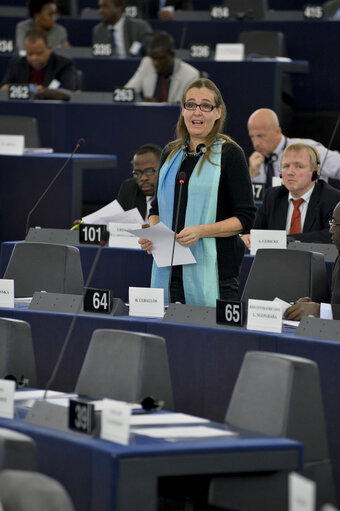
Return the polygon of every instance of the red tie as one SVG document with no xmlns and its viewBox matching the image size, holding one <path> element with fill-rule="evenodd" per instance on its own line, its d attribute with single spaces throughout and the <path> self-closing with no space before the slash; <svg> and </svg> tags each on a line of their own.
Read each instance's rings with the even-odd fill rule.
<svg viewBox="0 0 340 511">
<path fill-rule="evenodd" d="M 158 95 L 158 101 L 161 102 L 166 102 L 168 97 L 167 79 L 166 78 L 164 75 L 160 75 L 160 81 Z"/>
<path fill-rule="evenodd" d="M 291 220 L 291 222 L 289 234 L 297 234 L 301 233 L 301 213 L 299 209 L 299 207 L 304 201 L 304 199 L 300 198 L 302 199 L 296 199 L 298 200 L 291 199 L 293 203 L 294 208 Z"/>
</svg>

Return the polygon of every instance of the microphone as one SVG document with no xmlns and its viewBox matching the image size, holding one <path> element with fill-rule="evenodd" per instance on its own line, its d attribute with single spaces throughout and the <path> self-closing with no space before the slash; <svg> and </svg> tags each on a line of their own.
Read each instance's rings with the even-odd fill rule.
<svg viewBox="0 0 340 511">
<path fill-rule="evenodd" d="M 181 201 L 182 189 L 186 179 L 186 173 L 182 171 L 183 172 L 180 172 L 178 176 L 179 188 L 179 192 L 177 206 L 175 222 L 174 233 L 173 243 L 172 250 L 170 266 L 170 270 L 168 284 L 168 300 L 170 304 L 171 298 L 171 284 L 173 265 L 174 254 L 175 248 L 176 236 L 178 225 L 179 213 Z"/>
<path fill-rule="evenodd" d="M 321 175 L 321 173 L 329 151 L 334 139 L 337 129 L 339 125 L 340 119 L 340 113 L 332 133 L 330 139 L 325 156 L 322 162 L 319 172 L 319 178 Z"/>
<path fill-rule="evenodd" d="M 181 33 L 181 37 L 179 47 L 178 49 L 181 50 L 184 48 L 184 45 L 188 28 L 188 25 L 183 23 Z"/>
<path fill-rule="evenodd" d="M 74 149 L 63 165 L 49 184 L 33 207 L 29 212 L 27 216 L 26 225 L 26 235 L 28 234 L 29 226 L 29 222 L 32 214 L 45 196 L 56 180 L 60 175 L 68 163 L 72 158 L 75 153 L 85 142 L 84 138 L 80 138 L 77 143 Z"/>
<path fill-rule="evenodd" d="M 86 289 L 89 285 L 91 281 L 103 248 L 106 244 L 109 238 L 110 234 L 108 230 L 104 230 L 102 234 L 102 238 L 100 241 L 100 245 L 97 251 L 91 267 L 84 287 L 82 296 L 82 300 L 80 300 L 71 322 L 65 337 L 65 339 L 58 358 L 51 375 L 44 389 L 44 394 L 43 399 L 46 399 L 47 392 L 51 386 L 55 378 L 68 345 L 75 326 L 76 321 L 83 305 L 83 300 Z"/>
</svg>

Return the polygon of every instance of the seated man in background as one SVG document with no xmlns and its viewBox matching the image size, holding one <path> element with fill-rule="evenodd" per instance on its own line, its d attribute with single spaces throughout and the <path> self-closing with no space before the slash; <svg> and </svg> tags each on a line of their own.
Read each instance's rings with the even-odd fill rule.
<svg viewBox="0 0 340 511">
<path fill-rule="evenodd" d="M 19 22 L 16 27 L 16 32 L 15 41 L 16 47 L 19 52 L 25 51 L 25 37 L 27 32 L 35 28 L 39 28 L 45 32 L 47 38 L 47 42 L 52 48 L 55 47 L 69 46 L 68 37 L 66 29 L 56 22 L 57 9 L 56 2 L 49 0 L 29 0 L 28 5 L 30 18 L 26 20 Z"/>
<path fill-rule="evenodd" d="M 8 90 L 10 84 L 35 84 L 37 92 L 37 97 L 49 99 L 68 99 L 70 95 L 69 91 L 76 90 L 77 86 L 77 72 L 72 60 L 63 56 L 58 55 L 53 52 L 47 42 L 47 38 L 45 32 L 38 28 L 30 30 L 26 35 L 25 44 L 26 56 L 22 57 L 17 56 L 11 59 L 10 63 L 1 85 L 1 90 Z"/>
<path fill-rule="evenodd" d="M 132 160 L 133 172 L 132 170 L 133 178 L 123 181 L 118 194 L 117 200 L 125 211 L 136 207 L 139 211 L 146 223 L 148 223 L 148 215 L 150 207 L 155 191 L 158 175 L 161 152 L 161 147 L 155 144 L 146 144 L 137 149 Z"/>
<path fill-rule="evenodd" d="M 126 84 L 125 87 L 134 89 L 137 94 L 141 94 L 144 101 L 164 102 L 173 103 L 180 103 L 185 89 L 191 82 L 199 78 L 200 72 L 192 66 L 175 57 L 175 42 L 172 36 L 165 32 L 159 32 L 151 39 L 149 50 L 149 56 L 142 59 L 140 64 L 135 73 Z"/>
<path fill-rule="evenodd" d="M 340 191 L 332 187 L 323 181 L 318 181 L 320 166 L 320 156 L 317 149 L 299 141 L 285 148 L 281 163 L 283 186 L 269 188 L 265 195 L 264 200 L 257 212 L 255 221 L 254 229 L 286 230 L 287 234 L 297 240 L 308 242 L 315 242 L 330 243 L 329 222 L 336 204 L 340 201 Z M 242 238 L 248 248 L 250 248 L 250 234 L 245 234 Z"/>
<path fill-rule="evenodd" d="M 152 29 L 149 24 L 144 20 L 126 17 L 124 14 L 125 4 L 124 0 L 99 0 L 99 10 L 102 21 L 94 26 L 92 33 L 92 43 L 110 43 L 112 46 L 112 54 L 119 57 L 126 57 L 137 56 L 141 54 L 145 55 L 147 52 L 148 43 L 152 35 Z"/>
<path fill-rule="evenodd" d="M 333 217 L 330 223 L 330 232 L 332 241 L 339 251 L 339 253 L 334 263 L 332 274 L 331 305 L 327 304 L 319 304 L 311 301 L 309 297 L 302 298 L 296 303 L 290 307 L 285 311 L 284 318 L 291 320 L 301 320 L 302 317 L 310 315 L 323 318 L 324 319 L 340 319 L 340 201 L 335 208 L 333 213 Z"/>
<path fill-rule="evenodd" d="M 340 153 L 336 151 L 328 151 L 322 144 L 310 139 L 289 138 L 283 135 L 277 115 L 273 110 L 262 108 L 252 113 L 248 120 L 248 131 L 253 145 L 254 151 L 249 158 L 249 169 L 252 182 L 265 183 L 267 188 L 272 186 L 272 176 L 280 176 L 280 161 L 285 148 L 295 142 L 303 142 L 318 149 L 321 157 L 321 178 L 327 182 L 329 177 L 340 179 Z"/>
</svg>

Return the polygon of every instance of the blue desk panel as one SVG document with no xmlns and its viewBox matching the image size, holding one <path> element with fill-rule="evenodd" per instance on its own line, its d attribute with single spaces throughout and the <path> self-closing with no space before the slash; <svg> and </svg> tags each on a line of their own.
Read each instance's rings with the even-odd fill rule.
<svg viewBox="0 0 340 511">
<path fill-rule="evenodd" d="M 336 487 L 340 489 L 340 438 L 338 432 L 340 420 L 340 373 L 338 369 L 340 364 L 340 342 L 295 337 L 292 333 L 278 334 L 249 331 L 242 328 L 207 327 L 163 322 L 155 319 L 124 317 L 105 317 L 98 315 L 82 315 L 77 319 L 71 342 L 68 347 L 53 387 L 57 390 L 70 391 L 74 389 L 93 331 L 99 328 L 109 328 L 143 332 L 162 336 L 166 339 L 170 371 L 173 389 L 175 410 L 222 422 L 224 418 L 233 387 L 239 372 L 245 353 L 251 350 L 267 351 L 300 355 L 315 361 L 319 367 L 330 450 L 335 475 Z M 43 388 L 51 374 L 66 335 L 67 330 L 72 319 L 72 315 L 30 311 L 23 307 L 14 309 L 0 309 L 0 316 L 28 321 L 31 325 L 37 368 L 38 385 Z"/>
<path fill-rule="evenodd" d="M 118 157 L 120 181 L 131 176 L 131 160 L 136 149 L 140 146 L 147 143 L 155 143 L 163 146 L 174 138 L 175 127 L 178 119 L 180 108 L 176 105 L 157 105 L 145 104 L 141 105 L 104 103 L 66 103 L 54 101 L 0 101 L 0 110 L 2 115 L 17 115 L 32 116 L 38 119 L 42 147 L 51 147 L 57 152 L 71 152 L 77 140 L 82 136 L 85 140 L 83 150 L 89 153 L 110 155 L 114 154 Z"/>
<path fill-rule="evenodd" d="M 96 175 L 97 196 L 105 201 L 110 197 L 104 193 L 112 189 L 112 195 L 117 191 L 121 180 L 116 168 L 116 157 L 112 155 L 98 155 L 76 154 L 68 164 L 31 216 L 30 225 L 35 226 L 62 228 L 70 228 L 75 218 L 81 217 L 82 204 L 86 195 L 87 201 L 95 191 L 92 184 L 93 171 Z M 55 153 L 38 155 L 30 154 L 19 156 L 0 156 L 0 241 L 24 239 L 26 227 L 27 215 L 67 159 L 70 154 L 59 154 Z M 76 144 L 78 138 L 73 135 L 70 139 L 72 146 Z"/>
<path fill-rule="evenodd" d="M 131 434 L 130 446 L 124 446 L 103 440 L 87 438 L 83 436 L 51 430 L 31 425 L 19 420 L 0 419 L 0 425 L 30 435 L 37 442 L 38 470 L 58 480 L 68 490 L 77 511 L 157 511 L 157 485 L 159 477 L 190 475 L 226 474 L 236 472 L 261 472 L 300 469 L 303 462 L 303 447 L 300 443 L 281 438 L 258 437 L 252 434 L 229 438 L 191 439 L 184 441 L 169 442 Z"/>
</svg>

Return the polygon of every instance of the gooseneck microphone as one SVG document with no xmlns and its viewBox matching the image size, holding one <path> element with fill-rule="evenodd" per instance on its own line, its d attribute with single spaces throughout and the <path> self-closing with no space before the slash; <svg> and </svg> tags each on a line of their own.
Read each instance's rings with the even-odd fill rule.
<svg viewBox="0 0 340 511">
<path fill-rule="evenodd" d="M 46 399 L 47 392 L 50 388 L 56 376 L 58 371 L 65 352 L 70 340 L 74 327 L 83 305 L 83 300 L 84 299 L 80 300 L 69 327 L 66 334 L 61 350 L 54 368 L 52 373 L 44 389 L 44 395 L 43 399 Z M 109 231 L 105 230 L 102 234 L 102 238 L 91 267 L 86 282 L 84 286 L 82 298 L 83 298 L 87 288 L 90 284 L 95 270 L 100 256 L 103 248 L 106 244 L 108 240 L 110 235 Z"/>
<path fill-rule="evenodd" d="M 336 133 L 340 122 L 340 115 L 339 113 L 335 126 L 331 135 L 330 139 L 325 156 L 322 161 L 322 163 L 319 172 L 319 178 L 321 175 L 321 173 L 329 151 L 334 139 Z"/>
<path fill-rule="evenodd" d="M 28 234 L 29 226 L 30 219 L 32 214 L 33 213 L 52 186 L 57 179 L 63 171 L 64 169 L 75 153 L 85 142 L 84 138 L 80 138 L 77 143 L 74 149 L 55 176 L 49 184 L 33 207 L 29 212 L 27 216 L 26 225 L 26 235 Z"/>
<path fill-rule="evenodd" d="M 179 213 L 180 209 L 182 192 L 183 184 L 185 183 L 186 177 L 186 173 L 182 171 L 178 174 L 179 192 L 177 205 L 176 212 L 173 241 L 171 258 L 168 285 L 168 300 L 170 304 L 171 298 L 171 284 L 173 265 L 174 254 L 175 248 L 176 236 L 178 225 Z"/>
</svg>

